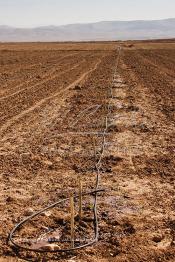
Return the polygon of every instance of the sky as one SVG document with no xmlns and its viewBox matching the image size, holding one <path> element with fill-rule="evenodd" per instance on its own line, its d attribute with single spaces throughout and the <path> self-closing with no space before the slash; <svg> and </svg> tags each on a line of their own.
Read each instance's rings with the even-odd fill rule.
<svg viewBox="0 0 175 262">
<path fill-rule="evenodd" d="M 103 21 L 124 20 L 139 20 L 141 19 L 150 20 L 168 18 L 175 18 L 175 0 L 0 0 L 0 25 L 6 25 L 18 27 L 31 27 L 51 25 L 59 25 L 77 23 L 83 23 Z"/>
</svg>

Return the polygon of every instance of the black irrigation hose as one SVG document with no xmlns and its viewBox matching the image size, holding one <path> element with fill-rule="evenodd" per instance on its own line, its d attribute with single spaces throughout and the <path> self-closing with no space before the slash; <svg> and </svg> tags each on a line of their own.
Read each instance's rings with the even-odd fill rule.
<svg viewBox="0 0 175 262">
<path fill-rule="evenodd" d="M 53 253 L 64 252 L 68 252 L 84 248 L 92 245 L 98 241 L 99 231 L 98 223 L 97 204 L 97 200 L 98 192 L 106 191 L 103 189 L 98 189 L 99 185 L 100 173 L 101 164 L 105 149 L 105 145 L 107 132 L 108 128 L 108 117 L 111 113 L 110 100 L 108 106 L 108 111 L 107 115 L 105 119 L 106 120 L 105 127 L 104 131 L 102 133 L 102 137 L 103 137 L 101 154 L 99 159 L 95 165 L 96 173 L 97 173 L 96 180 L 95 190 L 81 195 L 88 195 L 95 194 L 94 201 L 93 211 L 94 215 L 94 228 L 95 238 L 90 242 L 86 243 L 86 244 L 71 248 L 67 249 L 62 249 L 50 251 L 48 250 L 35 249 L 22 246 L 21 245 L 16 243 L 13 238 L 16 231 L 20 229 L 20 227 L 30 220 L 48 210 L 56 206 L 61 203 L 66 201 L 70 199 L 68 198 L 64 199 L 56 202 L 50 205 L 26 218 L 16 225 L 10 233 L 8 241 L 9 240 L 16 248 L 21 249 L 28 251 L 31 251 L 39 253 Z M 117 62 L 114 69 L 114 74 L 111 82 L 113 86 L 113 84 L 116 74 L 116 72 L 118 67 L 121 48 L 120 46 L 118 49 L 118 53 Z M 111 85 L 110 89 L 111 95 L 111 100 L 113 97 L 112 90 L 112 86 Z M 74 199 L 78 197 L 78 195 L 74 195 Z"/>
<path fill-rule="evenodd" d="M 93 244 L 95 241 L 95 239 L 91 242 L 84 245 L 72 248 L 66 249 L 62 249 L 54 251 L 50 251 L 37 249 L 34 249 L 22 246 L 16 243 L 13 239 L 15 232 L 23 225 L 30 220 L 48 210 L 54 207 L 55 207 L 61 203 L 66 201 L 70 199 L 69 198 L 65 198 L 65 199 L 58 201 L 37 212 L 26 218 L 16 225 L 10 233 L 9 238 L 9 240 L 15 247 L 29 251 L 39 252 L 41 253 L 52 252 L 64 252 L 76 250 Z M 88 195 L 96 194 L 94 195 L 96 196 L 98 192 L 103 192 L 106 190 L 104 189 L 100 189 L 92 191 L 91 191 L 87 193 L 82 194 L 83 196 Z M 78 195 L 74 195 L 74 198 L 78 198 Z"/>
<path fill-rule="evenodd" d="M 96 185 L 95 189 L 98 190 L 100 175 L 100 171 L 102 159 L 104 154 L 106 141 L 106 137 L 108 129 L 108 117 L 111 113 L 110 102 L 109 100 L 108 107 L 108 112 L 106 117 L 105 118 L 105 128 L 103 132 L 103 136 L 102 149 L 100 157 L 98 161 L 95 166 L 96 168 L 97 173 L 96 180 Z M 97 205 L 97 194 L 95 194 L 94 205 L 94 213 L 95 231 L 95 237 L 96 235 L 95 242 L 99 241 L 98 240 L 98 234 L 99 230 L 98 225 Z M 121 47 L 119 47 L 118 51 L 117 62 L 114 69 L 114 76 L 111 82 L 112 82 L 112 85 L 110 87 L 111 94 L 112 94 L 112 87 L 116 74 L 119 62 Z M 111 99 L 113 98 L 113 95 L 111 95 Z"/>
</svg>

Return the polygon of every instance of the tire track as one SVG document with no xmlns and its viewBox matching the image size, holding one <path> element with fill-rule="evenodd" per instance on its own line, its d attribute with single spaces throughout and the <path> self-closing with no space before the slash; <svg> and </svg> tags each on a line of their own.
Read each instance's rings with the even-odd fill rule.
<svg viewBox="0 0 175 262">
<path fill-rule="evenodd" d="M 81 61 L 80 63 L 76 64 L 72 67 L 55 76 L 56 77 L 51 77 L 46 81 L 39 85 L 34 86 L 34 88 L 39 86 L 41 88 L 33 89 L 31 92 L 32 86 L 28 91 L 28 89 L 23 91 L 22 93 L 17 94 L 11 98 L 13 100 L 8 100 L 0 104 L 0 108 L 1 114 L 0 113 L 1 121 L 2 122 L 8 120 L 8 116 L 11 117 L 13 117 L 15 113 L 14 112 L 22 110 L 27 106 L 27 107 L 31 105 L 33 101 L 37 102 L 38 97 L 45 95 L 50 95 L 48 94 L 52 91 L 49 88 L 48 83 L 55 80 L 56 81 L 52 83 L 53 88 L 51 89 L 55 89 L 57 88 L 57 84 L 56 79 L 59 77 L 63 76 L 67 73 L 73 71 L 71 70 L 75 70 L 83 63 L 85 63 L 85 61 Z"/>
<path fill-rule="evenodd" d="M 46 82 L 51 78 L 47 77 L 49 78 L 46 77 L 50 75 L 51 74 L 52 74 L 58 70 L 53 68 L 55 68 L 55 66 L 54 64 L 54 67 L 51 68 L 50 71 L 45 74 L 41 75 L 41 79 L 43 75 L 45 77 L 47 78 L 42 81 L 42 80 L 35 84 L 31 86 L 31 88 L 35 86 L 37 86 Z M 30 89 L 30 85 L 29 87 L 26 87 L 15 92 L 9 95 L 4 96 L 0 98 L 0 101 L 5 100 L 3 99 L 9 98 L 13 96 L 22 92 L 27 89 Z M 25 85 L 25 84 L 29 84 L 29 83 L 34 81 L 34 79 L 31 80 L 27 81 L 26 81 L 12 88 L 13 89 L 17 89 Z M 70 57 L 75 55 L 67 55 L 67 56 L 62 58 L 61 61 L 61 63 L 63 59 L 63 62 L 65 58 Z M 68 66 L 70 64 L 70 60 L 67 64 L 63 66 Z M 57 66 L 62 65 L 59 63 L 57 64 L 56 65 Z M 52 77 L 54 78 L 57 74 L 56 74 Z M 12 89 L 8 90 L 8 93 L 10 90 Z"/>
<path fill-rule="evenodd" d="M 22 118 L 28 114 L 32 112 L 39 107 L 40 107 L 44 104 L 53 99 L 59 95 L 62 95 L 67 91 L 72 88 L 76 85 L 82 83 L 87 78 L 90 73 L 96 70 L 101 61 L 101 59 L 98 59 L 98 61 L 93 68 L 89 70 L 84 73 L 76 80 L 72 83 L 67 86 L 68 87 L 63 88 L 54 94 L 41 100 L 37 103 L 31 107 L 25 110 L 19 114 L 13 117 L 4 124 L 0 129 L 0 135 L 3 136 L 4 131 L 6 131 L 8 127 L 9 127 L 14 124 L 14 123 Z"/>
<path fill-rule="evenodd" d="M 50 77 L 46 77 L 44 80 L 42 80 L 35 84 L 31 86 L 21 89 L 17 91 L 12 94 L 5 96 L 1 98 L 0 97 L 0 101 L 5 100 L 3 99 L 8 99 L 14 96 L 24 92 L 25 90 L 29 90 L 36 87 L 44 84 L 50 81 L 51 80 L 53 80 L 59 76 L 69 71 L 71 69 L 67 69 L 69 70 L 66 70 L 60 73 L 55 74 L 54 73 L 51 77 L 50 74 L 51 73 L 45 74 Z M 74 67 L 71 68 L 76 68 L 77 66 L 77 62 Z M 68 67 L 69 63 L 66 65 L 64 65 Z M 85 61 L 84 59 L 83 61 Z M 54 71 L 56 71 L 55 69 Z"/>
</svg>

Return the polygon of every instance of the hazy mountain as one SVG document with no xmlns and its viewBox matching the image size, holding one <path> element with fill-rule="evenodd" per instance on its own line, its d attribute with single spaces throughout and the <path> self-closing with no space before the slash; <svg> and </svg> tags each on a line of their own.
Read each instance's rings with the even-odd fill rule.
<svg viewBox="0 0 175 262">
<path fill-rule="evenodd" d="M 0 41 L 4 42 L 19 41 L 75 41 L 98 40 L 110 40 L 147 39 L 170 38 L 175 38 L 175 17 L 170 19 L 145 21 L 143 20 L 131 21 L 107 21 L 94 23 L 84 24 L 74 24 L 59 26 L 46 26 L 34 28 L 17 28 L 11 27 L 4 25 L 0 26 Z"/>
</svg>

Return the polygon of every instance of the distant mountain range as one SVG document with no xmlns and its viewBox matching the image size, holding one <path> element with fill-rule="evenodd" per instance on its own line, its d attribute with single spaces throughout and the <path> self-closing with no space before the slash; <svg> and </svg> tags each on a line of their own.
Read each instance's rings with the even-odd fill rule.
<svg viewBox="0 0 175 262">
<path fill-rule="evenodd" d="M 74 24 L 58 26 L 47 26 L 32 28 L 17 28 L 11 27 L 4 25 L 0 26 L 0 42 L 20 42 L 43 41 L 45 42 L 50 41 L 92 41 L 115 40 L 127 40 L 156 39 L 171 38 L 175 38 L 175 17 L 170 19 L 158 20 L 152 20 L 148 21 L 144 20 L 130 21 L 107 21 L 94 23 L 82 24 Z"/>
</svg>

